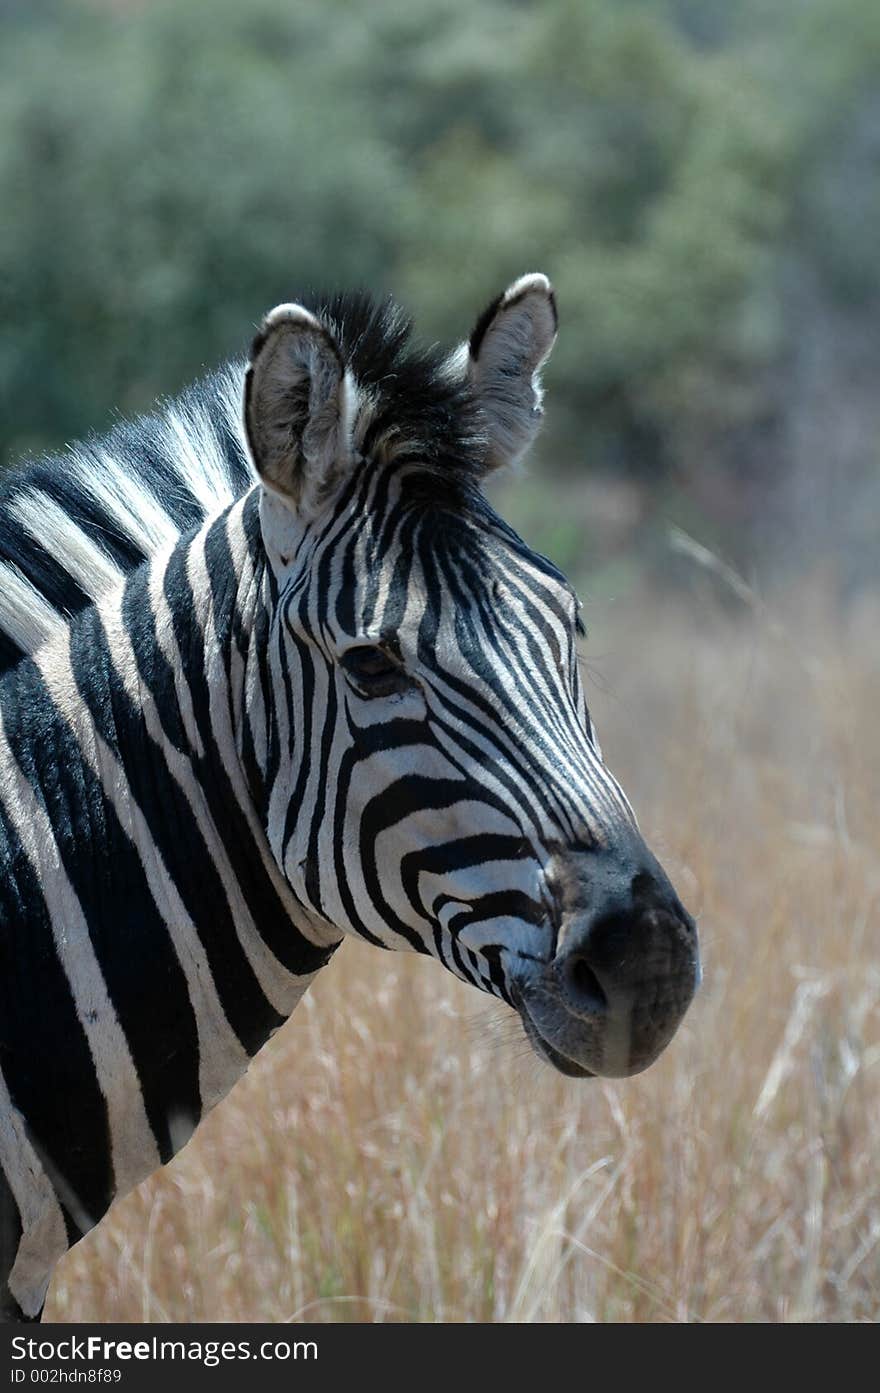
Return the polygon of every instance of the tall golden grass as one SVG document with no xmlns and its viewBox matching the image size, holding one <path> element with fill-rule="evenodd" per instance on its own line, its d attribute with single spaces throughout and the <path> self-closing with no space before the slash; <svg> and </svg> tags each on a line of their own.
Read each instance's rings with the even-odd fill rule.
<svg viewBox="0 0 880 1393">
<path fill-rule="evenodd" d="M 880 1315 L 880 612 L 866 605 L 845 621 L 826 612 L 821 584 L 769 615 L 747 590 L 728 600 L 707 575 L 687 594 L 588 607 L 592 705 L 607 756 L 636 805 L 645 834 L 700 920 L 706 980 L 685 1024 L 661 1061 L 637 1079 L 614 1082 L 564 1080 L 533 1057 L 514 1018 L 430 962 L 347 943 L 295 1015 L 175 1162 L 122 1202 L 59 1266 L 45 1313 L 53 1320 L 644 1321 L 871 1320 Z"/>
</svg>

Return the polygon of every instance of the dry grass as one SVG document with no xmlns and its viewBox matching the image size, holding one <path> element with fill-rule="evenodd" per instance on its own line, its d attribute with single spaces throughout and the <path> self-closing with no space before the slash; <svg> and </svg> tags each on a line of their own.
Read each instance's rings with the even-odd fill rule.
<svg viewBox="0 0 880 1393">
<path fill-rule="evenodd" d="M 753 609 L 733 613 L 700 583 L 689 598 L 595 607 L 588 655 L 606 679 L 592 701 L 607 755 L 639 808 L 644 831 L 702 921 L 706 982 L 685 1026 L 661 1062 L 635 1081 L 579 1084 L 559 1078 L 531 1057 L 515 1022 L 432 964 L 347 944 L 303 1006 L 177 1161 L 126 1200 L 59 1266 L 46 1317 L 67 1320 L 368 1320 L 614 1321 L 875 1320 L 880 1316 L 880 864 L 880 618 L 876 607 L 842 628 L 804 591 L 780 626 Z"/>
</svg>

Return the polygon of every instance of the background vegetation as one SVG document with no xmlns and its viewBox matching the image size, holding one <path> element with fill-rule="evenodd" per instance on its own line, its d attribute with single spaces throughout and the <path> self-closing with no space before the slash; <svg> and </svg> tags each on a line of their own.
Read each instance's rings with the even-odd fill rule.
<svg viewBox="0 0 880 1393">
<path fill-rule="evenodd" d="M 106 425 L 111 411 L 134 412 L 245 345 L 265 308 L 304 287 L 361 284 L 402 297 L 427 337 L 460 338 L 485 300 L 522 269 L 546 268 L 558 286 L 564 330 L 549 376 L 553 411 L 540 467 L 575 485 L 575 532 L 560 536 L 526 488 L 526 508 L 566 564 L 618 561 L 673 515 L 740 559 L 791 569 L 833 549 L 836 584 L 845 595 L 878 577 L 875 517 L 880 504 L 880 9 L 870 0 L 408 0 L 294 0 L 66 0 L 4 1 L 0 55 L 0 392 L 0 450 L 8 459 Z"/>
<path fill-rule="evenodd" d="M 0 453 L 8 461 L 106 426 L 244 347 L 264 309 L 308 286 L 360 285 L 399 296 L 428 338 L 460 339 L 487 298 L 526 268 L 547 270 L 559 289 L 563 332 L 547 375 L 548 429 L 525 475 L 495 485 L 506 515 L 575 576 L 587 604 L 592 702 L 607 756 L 633 797 L 648 836 L 702 920 L 707 981 L 680 1039 L 643 1079 L 581 1088 L 533 1062 L 516 1028 L 434 966 L 346 945 L 299 1014 L 177 1162 L 127 1200 L 58 1270 L 48 1314 L 65 1319 L 877 1319 L 880 1315 L 880 978 L 880 736 L 880 7 L 872 0 L 330 0 L 0 0 Z"/>
</svg>

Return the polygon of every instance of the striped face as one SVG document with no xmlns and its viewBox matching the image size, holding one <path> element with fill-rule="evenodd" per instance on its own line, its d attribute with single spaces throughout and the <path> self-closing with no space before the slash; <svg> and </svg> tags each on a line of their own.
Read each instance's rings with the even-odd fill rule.
<svg viewBox="0 0 880 1393">
<path fill-rule="evenodd" d="M 550 870 L 554 849 L 567 844 L 593 846 L 609 840 L 615 826 L 631 828 L 633 815 L 595 747 L 577 664 L 577 601 L 561 575 L 513 534 L 476 494 L 466 512 L 418 497 L 418 476 L 363 468 L 331 516 L 305 536 L 295 561 L 279 575 L 274 641 L 292 698 L 286 720 L 288 757 L 274 782 L 268 818 L 273 849 L 297 894 L 340 927 L 387 947 L 434 952 L 452 971 L 509 999 L 506 955 L 550 955 L 552 945 Z M 316 759 L 316 732 L 326 744 Z"/>
<path fill-rule="evenodd" d="M 495 514 L 479 490 L 479 472 L 525 448 L 541 414 L 537 374 L 555 335 L 555 303 L 544 277 L 528 277 L 515 285 L 479 320 L 468 349 L 434 369 L 442 412 L 424 389 L 420 423 L 407 417 L 408 401 L 386 401 L 355 375 L 333 325 L 291 305 L 273 313 L 257 343 L 247 385 L 246 420 L 253 458 L 266 486 L 260 508 L 271 586 L 270 682 L 276 701 L 275 759 L 270 764 L 264 814 L 272 850 L 297 898 L 337 928 L 383 946 L 434 954 L 449 970 L 515 1006 L 536 1050 L 565 1073 L 623 1075 L 646 1068 L 672 1036 L 693 994 L 699 970 L 694 926 L 639 834 L 626 798 L 602 761 L 584 699 L 577 658 L 578 605 L 565 577 L 523 543 Z M 436 431 L 457 411 L 457 432 L 438 445 Z"/>
</svg>

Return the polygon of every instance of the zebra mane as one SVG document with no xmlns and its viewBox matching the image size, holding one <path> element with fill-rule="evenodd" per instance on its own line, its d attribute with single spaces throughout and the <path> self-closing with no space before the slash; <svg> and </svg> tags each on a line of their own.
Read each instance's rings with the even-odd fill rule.
<svg viewBox="0 0 880 1393">
<path fill-rule="evenodd" d="M 118 423 L 104 437 L 93 436 L 62 451 L 9 469 L 0 480 L 0 674 L 66 625 L 70 617 L 103 594 L 140 563 L 234 501 L 255 482 L 239 419 L 244 362 L 229 364 L 144 417 Z"/>
<path fill-rule="evenodd" d="M 451 492 L 460 499 L 461 485 L 467 491 L 486 474 L 488 441 L 483 417 L 464 370 L 467 343 L 451 354 L 441 346 L 412 342 L 412 321 L 390 297 L 380 302 L 360 291 L 327 297 L 312 294 L 300 302 L 331 330 L 358 388 L 362 409 L 360 430 L 356 432 L 356 445 L 367 455 L 386 449 L 396 456 L 416 456 L 427 488 L 445 499 Z"/>
<path fill-rule="evenodd" d="M 233 502 L 256 482 L 240 422 L 244 362 L 239 360 L 226 365 L 145 416 L 116 424 L 105 436 L 93 436 L 58 453 L 11 468 L 0 479 L 0 674 L 63 628 L 74 614 L 99 598 L 142 562 Z M 391 299 L 379 303 L 363 292 L 330 296 L 310 295 L 301 300 L 333 333 L 358 387 L 361 425 L 354 444 L 365 454 L 386 450 L 400 457 L 417 456 L 430 492 L 445 497 L 478 480 L 483 472 L 486 443 L 477 409 L 455 355 L 411 343 L 411 323 Z"/>
</svg>

